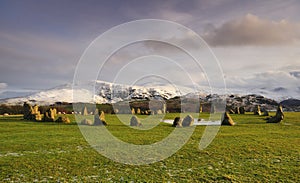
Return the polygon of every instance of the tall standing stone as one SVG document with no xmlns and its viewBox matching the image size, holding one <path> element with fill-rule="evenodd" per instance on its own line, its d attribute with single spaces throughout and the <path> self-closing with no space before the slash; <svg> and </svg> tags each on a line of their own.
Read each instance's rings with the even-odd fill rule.
<svg viewBox="0 0 300 183">
<path fill-rule="evenodd" d="M 81 114 L 84 115 L 88 115 L 87 107 L 85 105 L 84 107 Z"/>
<path fill-rule="evenodd" d="M 258 105 L 256 105 L 254 109 L 254 115 L 261 115 L 261 113 L 260 106 Z"/>
</svg>

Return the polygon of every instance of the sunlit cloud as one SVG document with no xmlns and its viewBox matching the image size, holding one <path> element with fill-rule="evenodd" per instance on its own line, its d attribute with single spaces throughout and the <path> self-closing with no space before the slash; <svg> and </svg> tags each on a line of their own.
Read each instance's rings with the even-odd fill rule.
<svg viewBox="0 0 300 183">
<path fill-rule="evenodd" d="M 285 20 L 275 21 L 270 20 L 261 18 L 257 16 L 250 14 L 245 15 L 247 16 L 226 22 L 219 27 L 210 27 L 207 32 L 203 35 L 204 39 L 211 45 L 216 46 L 230 46 L 253 45 L 261 45 L 265 46 L 276 45 L 289 45 L 299 43 L 300 39 L 300 23 L 296 23 Z"/>
</svg>

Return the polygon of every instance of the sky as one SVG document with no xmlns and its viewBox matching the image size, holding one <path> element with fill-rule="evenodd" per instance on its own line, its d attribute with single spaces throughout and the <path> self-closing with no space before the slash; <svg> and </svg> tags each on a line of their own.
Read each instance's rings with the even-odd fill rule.
<svg viewBox="0 0 300 183">
<path fill-rule="evenodd" d="M 192 0 L 188 1 L 182 0 L 148 1 L 144 0 L 76 1 L 63 0 L 39 1 L 26 0 L 22 1 L 12 0 L 0 0 L 0 98 L 4 97 L 7 92 L 15 92 L 19 93 L 46 89 L 72 82 L 77 65 L 84 52 L 97 37 L 114 27 L 127 22 L 143 19 L 161 19 L 175 22 L 189 28 L 206 42 L 219 61 L 228 88 L 282 88 L 291 90 L 296 94 L 300 92 L 300 1 L 294 0 L 213 0 Z M 123 67 L 126 61 L 141 56 L 154 53 L 163 55 L 167 57 L 172 55 L 181 61 L 180 65 L 185 65 L 193 77 L 202 72 L 193 68 L 185 54 L 180 53 L 172 46 L 150 41 L 127 46 L 112 56 L 97 79 L 110 81 L 114 79 L 118 70 Z M 156 64 L 154 60 L 149 59 L 146 64 L 149 72 L 157 69 L 166 70 L 167 66 Z M 179 70 L 174 67 L 175 74 L 170 76 L 179 78 L 178 74 Z M 134 73 L 130 69 L 127 73 Z"/>
</svg>

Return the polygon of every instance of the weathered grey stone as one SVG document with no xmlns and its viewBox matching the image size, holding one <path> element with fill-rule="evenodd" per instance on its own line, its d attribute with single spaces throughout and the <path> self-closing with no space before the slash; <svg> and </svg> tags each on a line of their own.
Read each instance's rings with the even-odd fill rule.
<svg viewBox="0 0 300 183">
<path fill-rule="evenodd" d="M 194 122 L 194 118 L 190 115 L 187 115 L 182 121 L 182 127 L 185 127 L 192 126 Z"/>
<path fill-rule="evenodd" d="M 139 119 L 134 115 L 133 117 L 132 115 L 130 122 L 130 126 L 141 126 L 142 125 Z"/>
</svg>

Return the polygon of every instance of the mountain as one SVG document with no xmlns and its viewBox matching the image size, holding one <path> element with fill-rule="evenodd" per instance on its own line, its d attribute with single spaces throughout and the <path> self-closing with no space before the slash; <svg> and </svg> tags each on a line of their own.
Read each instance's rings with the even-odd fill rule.
<svg viewBox="0 0 300 183">
<path fill-rule="evenodd" d="M 205 98 L 211 93 L 212 89 L 206 86 L 199 86 L 195 89 L 187 87 L 177 86 L 176 87 L 170 84 L 162 85 L 138 86 L 132 86 L 121 84 L 117 84 L 96 80 L 98 81 L 93 81 L 87 82 L 80 86 L 69 84 L 62 85 L 54 88 L 33 93 L 24 97 L 19 97 L 4 99 L 0 99 L 0 103 L 11 105 L 18 104 L 20 105 L 26 102 L 36 103 L 40 105 L 48 105 L 57 102 L 64 102 L 71 103 L 75 102 L 102 103 L 115 103 L 121 101 L 133 99 L 139 100 L 140 99 L 149 99 L 153 98 L 160 99 L 169 99 L 178 96 L 189 98 Z M 299 92 L 295 91 L 290 91 L 289 89 L 281 87 L 271 88 L 237 89 L 231 88 L 226 90 L 226 91 L 215 88 L 212 90 L 214 92 L 223 98 L 228 98 L 227 102 L 239 105 L 243 105 L 238 101 L 242 101 L 246 104 L 250 102 L 259 104 L 264 102 L 269 103 L 271 99 L 275 100 L 277 102 L 291 98 L 299 98 Z M 231 95 L 234 97 L 227 97 Z M 90 91 L 96 91 L 94 93 Z M 274 106 L 274 102 L 271 102 Z"/>
<path fill-rule="evenodd" d="M 286 108 L 291 111 L 300 111 L 300 100 L 296 99 L 291 99 L 293 98 L 285 100 L 284 100 L 279 103 L 284 106 Z"/>
<path fill-rule="evenodd" d="M 46 90 L 40 91 L 29 95 L 24 97 L 19 97 L 4 99 L 0 99 L 0 103 L 11 105 L 15 105 L 16 104 L 20 105 L 25 102 L 36 103 L 40 105 L 47 105 L 52 104 L 56 102 L 64 102 L 71 103 L 75 102 L 100 103 L 114 103 L 120 101 L 132 99 L 145 99 L 156 98 L 169 99 L 177 96 L 186 94 L 192 90 L 186 87 L 181 87 L 177 89 L 170 85 L 156 86 L 147 87 L 139 86 L 132 86 L 120 84 L 115 84 L 107 82 L 101 81 L 94 81 L 92 82 L 88 82 L 83 85 L 76 87 L 76 84 L 73 89 L 72 84 L 67 84 Z M 95 87 L 95 94 L 92 92 Z"/>
</svg>

